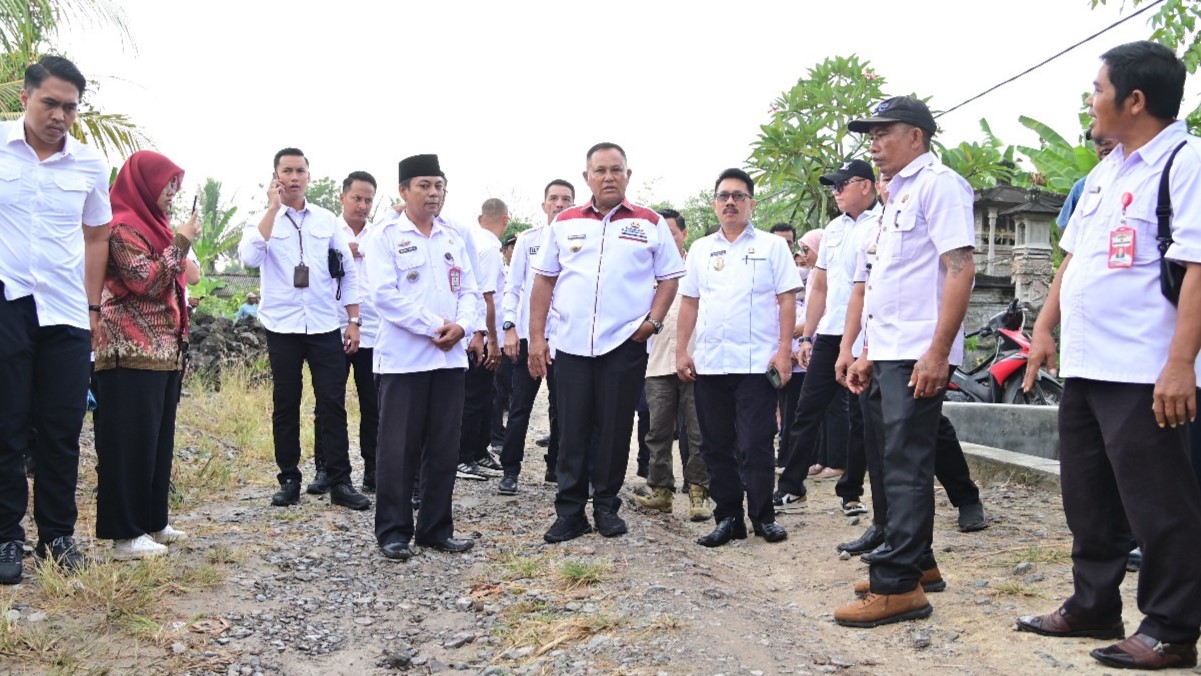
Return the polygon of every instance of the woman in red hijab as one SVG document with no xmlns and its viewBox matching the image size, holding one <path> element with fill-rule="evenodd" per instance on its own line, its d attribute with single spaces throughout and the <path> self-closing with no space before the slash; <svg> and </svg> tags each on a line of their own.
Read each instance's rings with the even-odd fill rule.
<svg viewBox="0 0 1201 676">
<path fill-rule="evenodd" d="M 133 559 L 166 554 L 168 544 L 187 537 L 170 526 L 168 519 L 168 493 L 174 449 L 175 421 L 188 335 L 188 316 L 183 298 L 187 254 L 200 229 L 196 213 L 175 233 L 169 221 L 170 206 L 182 183 L 183 171 L 166 157 L 152 151 L 138 151 L 124 164 L 109 192 L 114 211 L 110 234 L 109 260 L 101 301 L 101 322 L 95 350 L 95 378 L 98 406 L 94 419 L 98 463 L 97 538 L 113 540 L 113 559 Z"/>
</svg>

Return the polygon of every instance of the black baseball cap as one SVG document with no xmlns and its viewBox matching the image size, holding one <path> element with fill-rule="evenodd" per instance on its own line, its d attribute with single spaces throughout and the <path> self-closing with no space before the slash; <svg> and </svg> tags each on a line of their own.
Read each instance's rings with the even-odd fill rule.
<svg viewBox="0 0 1201 676">
<path fill-rule="evenodd" d="M 863 160 L 856 159 L 844 163 L 838 170 L 821 176 L 819 180 L 822 185 L 833 186 L 856 177 L 863 178 L 869 181 L 875 181 L 875 175 L 870 164 Z"/>
<path fill-rule="evenodd" d="M 937 125 L 927 105 L 922 101 L 916 98 L 908 96 L 892 97 L 878 104 L 872 113 L 871 117 L 852 120 L 847 126 L 850 131 L 856 133 L 868 133 L 872 125 L 900 122 L 906 123 L 924 130 L 933 135 L 937 130 Z"/>
</svg>

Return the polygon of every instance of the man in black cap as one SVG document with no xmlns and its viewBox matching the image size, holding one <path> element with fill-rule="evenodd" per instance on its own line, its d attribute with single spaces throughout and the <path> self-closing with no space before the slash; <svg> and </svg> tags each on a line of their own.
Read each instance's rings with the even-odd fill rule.
<svg viewBox="0 0 1201 676">
<path fill-rule="evenodd" d="M 448 552 L 462 552 L 471 548 L 473 541 L 455 539 L 451 510 L 464 401 L 464 375 L 468 360 L 460 341 L 477 329 L 482 301 L 474 276 L 474 258 L 468 253 L 463 236 L 437 219 L 445 193 L 445 181 L 436 155 L 416 155 L 400 162 L 400 194 L 405 204 L 401 212 L 390 211 L 363 245 L 369 291 L 381 320 L 375 351 L 374 371 L 378 376 L 380 415 L 377 474 L 376 538 L 385 558 L 405 561 L 413 555 L 408 542 Z M 421 507 L 414 525 L 412 495 L 419 474 L 422 497 Z"/>
<path fill-rule="evenodd" d="M 865 597 L 835 611 L 835 621 L 845 626 L 868 627 L 929 616 L 932 609 L 920 584 L 921 564 L 932 552 L 934 507 L 933 478 L 943 391 L 953 365 L 961 362 L 963 350 L 962 324 L 974 280 L 973 190 L 964 179 L 937 161 L 929 148 L 937 127 L 927 105 L 912 97 L 896 97 L 879 104 L 870 118 L 851 121 L 849 130 L 870 135 L 872 160 L 882 173 L 893 176 L 877 239 L 870 278 L 865 291 L 868 360 L 857 361 L 851 381 L 868 386 L 871 422 L 883 434 L 882 471 L 889 512 L 885 538 L 888 549 L 871 560 L 869 590 Z"/>
<path fill-rule="evenodd" d="M 790 441 L 784 470 L 779 479 L 774 501 L 776 511 L 787 511 L 803 505 L 807 498 L 804 482 L 815 455 L 821 425 L 831 407 L 835 407 L 838 429 L 827 428 L 827 438 L 832 440 L 830 467 L 846 467 L 848 440 L 862 444 L 862 419 L 857 406 L 848 407 L 849 393 L 835 379 L 834 364 L 838 357 L 842 330 L 853 284 L 854 264 L 861 240 L 879 214 L 872 168 L 866 161 L 855 159 L 844 163 L 838 170 L 819 177 L 820 183 L 830 187 L 841 213 L 826 226 L 810 288 L 806 289 L 806 315 L 797 319 L 800 347 L 796 358 L 807 370 L 788 437 Z M 849 516 L 865 513 L 858 494 L 848 485 L 846 493 L 839 491 L 844 512 Z"/>
</svg>

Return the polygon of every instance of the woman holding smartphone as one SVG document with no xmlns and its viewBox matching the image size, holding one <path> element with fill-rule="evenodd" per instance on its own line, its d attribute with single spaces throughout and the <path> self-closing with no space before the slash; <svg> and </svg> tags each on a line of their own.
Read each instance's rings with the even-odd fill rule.
<svg viewBox="0 0 1201 676">
<path fill-rule="evenodd" d="M 166 554 L 168 545 L 187 537 L 168 523 L 168 494 L 174 448 L 175 419 L 186 355 L 188 316 L 184 299 L 187 254 L 201 227 L 195 210 L 176 233 L 169 221 L 171 204 L 182 185 L 183 171 L 165 156 L 148 150 L 133 154 L 120 171 L 109 193 L 113 205 L 108 266 L 100 305 L 89 309 L 100 313 L 100 331 L 95 340 L 95 377 L 98 406 L 95 416 L 95 432 L 98 461 L 97 538 L 113 540 L 112 558 L 123 560 Z"/>
</svg>

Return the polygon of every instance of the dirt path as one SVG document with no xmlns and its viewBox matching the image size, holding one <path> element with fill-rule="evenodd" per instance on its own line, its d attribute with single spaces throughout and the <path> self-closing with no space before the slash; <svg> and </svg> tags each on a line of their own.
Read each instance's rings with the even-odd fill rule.
<svg viewBox="0 0 1201 676">
<path fill-rule="evenodd" d="M 194 536 L 172 556 L 218 563 L 225 579 L 213 586 L 163 597 L 161 630 L 139 640 L 116 632 L 95 647 L 85 669 L 202 674 L 354 674 L 406 669 L 419 674 L 461 669 L 469 673 L 783 674 L 788 673 L 908 674 L 1036 674 L 1097 667 L 1087 653 L 1101 642 L 1044 638 L 1012 631 L 1016 615 L 1051 611 L 1070 589 L 1069 542 L 1058 495 L 1045 488 L 985 483 L 982 494 L 993 525 L 982 533 L 962 534 L 955 531 L 955 513 L 939 491 L 935 545 L 948 590 L 931 597 L 936 610 L 930 619 L 868 630 L 845 629 L 832 623 L 832 610 L 851 599 L 850 584 L 867 573 L 864 563 L 839 560 L 834 545 L 860 535 L 868 520 L 853 524 L 838 511 L 831 481 L 813 484 L 808 511 L 780 516 L 790 539 L 772 546 L 755 537 L 710 551 L 693 543 L 712 526 L 686 522 L 687 497 L 678 494 L 673 515 L 649 515 L 628 504 L 623 510 L 631 533 L 611 540 L 593 534 L 564 545 L 544 545 L 540 536 L 552 519 L 553 486 L 525 480 L 517 497 L 496 496 L 495 482 L 458 482 L 454 504 L 458 535 L 477 538 L 476 550 L 460 557 L 425 551 L 404 565 L 380 558 L 373 539 L 373 512 L 351 513 L 306 494 L 299 507 L 283 509 L 267 506 L 273 468 L 264 466 L 262 483 L 243 487 L 176 515 L 173 522 Z M 39 584 L 26 582 L 14 592 L 15 607 L 37 608 Z M 55 668 L 40 662 L 0 657 L 0 670 Z M 1128 579 L 1126 622 L 1134 627 L 1133 579 Z M 546 423 L 535 419 L 530 440 Z M 631 473 L 626 489 L 643 483 Z"/>
</svg>

